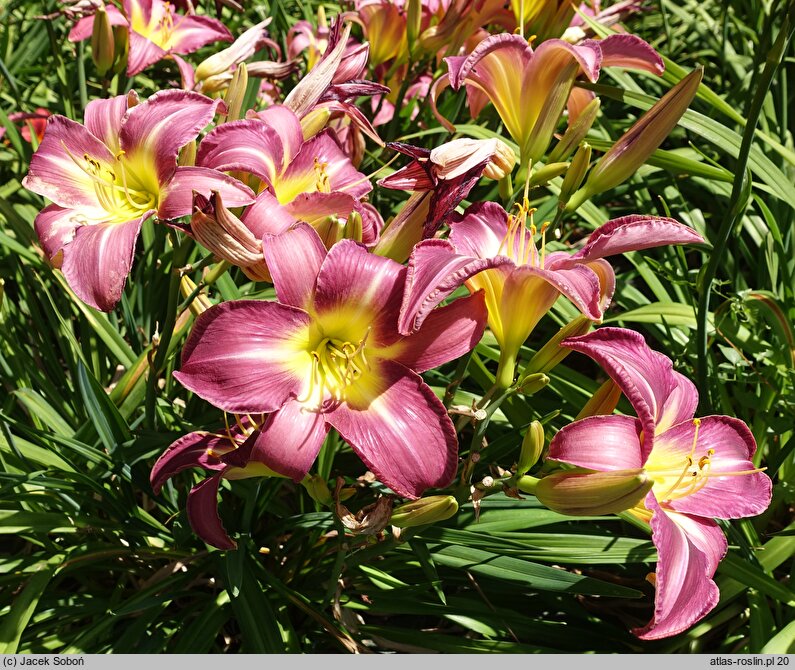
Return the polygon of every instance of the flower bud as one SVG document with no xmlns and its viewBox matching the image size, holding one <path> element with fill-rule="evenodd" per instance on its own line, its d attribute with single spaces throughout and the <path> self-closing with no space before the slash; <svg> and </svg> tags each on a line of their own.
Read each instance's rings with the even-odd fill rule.
<svg viewBox="0 0 795 670">
<path fill-rule="evenodd" d="M 418 37 L 421 29 L 422 17 L 422 0 L 407 0 L 407 21 L 406 30 L 409 53 L 413 55 Z"/>
<path fill-rule="evenodd" d="M 180 150 L 178 162 L 178 166 L 186 166 L 190 167 L 195 165 L 195 161 L 197 153 L 197 144 L 196 140 L 189 142 Z"/>
<path fill-rule="evenodd" d="M 350 239 L 358 242 L 362 242 L 363 232 L 363 223 L 361 214 L 356 211 L 352 211 L 349 215 L 342 232 L 343 239 Z"/>
<path fill-rule="evenodd" d="M 124 24 L 123 26 L 112 26 L 115 48 L 115 61 L 113 65 L 112 74 L 116 75 L 124 71 L 127 67 L 129 47 L 129 28 Z"/>
<path fill-rule="evenodd" d="M 241 63 L 237 68 L 233 75 L 224 97 L 227 106 L 226 121 L 233 121 L 241 118 L 241 113 L 248 83 L 248 75 L 245 63 Z"/>
<path fill-rule="evenodd" d="M 612 379 L 609 379 L 599 387 L 577 416 L 575 420 L 598 415 L 609 415 L 613 413 L 620 399 L 622 392 L 620 388 Z"/>
<path fill-rule="evenodd" d="M 697 68 L 678 83 L 644 114 L 614 145 L 599 161 L 589 175 L 584 187 L 575 193 L 566 207 L 567 212 L 573 211 L 593 195 L 605 192 L 624 182 L 637 170 L 662 143 L 676 125 L 697 93 L 703 74 L 702 68 Z"/>
<path fill-rule="evenodd" d="M 544 449 L 545 437 L 543 425 L 537 421 L 533 421 L 529 426 L 522 442 L 521 449 L 516 471 L 517 475 L 523 475 L 538 462 Z"/>
<path fill-rule="evenodd" d="M 95 12 L 91 39 L 92 57 L 93 61 L 100 76 L 104 76 L 114 63 L 115 55 L 115 44 L 114 33 L 104 5 L 100 5 Z"/>
<path fill-rule="evenodd" d="M 591 327 L 592 321 L 584 316 L 579 316 L 563 327 L 535 354 L 524 369 L 526 375 L 550 371 L 571 353 L 571 349 L 560 347 L 560 342 L 569 337 L 573 337 L 585 334 Z"/>
<path fill-rule="evenodd" d="M 516 163 L 516 156 L 514 151 L 509 146 L 499 139 L 496 139 L 495 151 L 489 163 L 483 172 L 483 176 L 495 180 L 500 180 L 511 173 Z"/>
<path fill-rule="evenodd" d="M 548 160 L 551 162 L 564 161 L 571 155 L 586 136 L 596 118 L 600 108 L 600 98 L 595 98 L 584 107 L 577 118 L 567 129 L 558 143 L 549 155 Z"/>
<path fill-rule="evenodd" d="M 550 379 L 545 373 L 532 373 L 521 378 L 517 385 L 518 391 L 526 395 L 532 395 L 542 389 L 549 383 Z"/>
<path fill-rule="evenodd" d="M 196 317 L 210 308 L 212 304 L 207 296 L 199 292 L 189 305 L 190 312 Z M 186 275 L 182 275 L 180 282 L 180 292 L 185 300 L 196 291 L 197 286 L 193 280 Z"/>
<path fill-rule="evenodd" d="M 535 487 L 535 495 L 545 506 L 558 513 L 575 516 L 594 516 L 619 513 L 637 505 L 652 488 L 653 480 L 642 470 L 623 470 L 610 472 L 582 472 L 572 471 L 555 473 L 540 480 Z"/>
<path fill-rule="evenodd" d="M 331 492 L 325 480 L 316 474 L 314 475 L 307 475 L 301 482 L 307 492 L 313 500 L 324 506 L 331 506 L 333 499 Z"/>
<path fill-rule="evenodd" d="M 464 175 L 481 164 L 486 163 L 482 175 L 497 180 L 501 179 L 512 171 L 517 160 L 514 151 L 500 139 L 496 138 L 485 140 L 480 140 L 468 138 L 460 138 L 443 144 L 433 149 L 429 157 L 437 178 L 451 181 Z"/>
<path fill-rule="evenodd" d="M 426 525 L 445 520 L 453 516 L 458 511 L 458 504 L 454 496 L 444 495 L 436 495 L 409 502 L 398 507 L 393 511 L 390 521 L 391 525 L 402 528 Z"/>
<path fill-rule="evenodd" d="M 327 107 L 316 107 L 300 119 L 300 122 L 304 141 L 307 141 L 319 133 L 325 127 L 331 116 L 331 110 Z"/>
<path fill-rule="evenodd" d="M 530 186 L 533 187 L 542 185 L 566 172 L 569 167 L 569 163 L 565 162 L 558 162 L 554 163 L 549 163 L 538 169 L 533 171 L 530 180 Z"/>
<path fill-rule="evenodd" d="M 423 226 L 428 216 L 430 203 L 430 192 L 414 192 L 396 216 L 384 229 L 374 249 L 375 254 L 387 257 L 402 263 L 408 259 L 415 244 L 422 240 Z"/>
<path fill-rule="evenodd" d="M 572 195 L 581 185 L 589 168 L 591 155 L 591 147 L 587 142 L 583 142 L 580 146 L 576 153 L 564 178 L 559 197 L 559 206 L 564 206 L 568 202 Z"/>
<path fill-rule="evenodd" d="M 199 64 L 195 71 L 195 79 L 197 83 L 204 82 L 212 77 L 224 74 L 234 65 L 247 59 L 267 42 L 267 33 L 265 29 L 272 19 L 269 18 L 252 27 L 239 36 L 232 45 L 214 54 Z M 207 88 L 202 85 L 202 90 L 206 92 Z"/>
</svg>

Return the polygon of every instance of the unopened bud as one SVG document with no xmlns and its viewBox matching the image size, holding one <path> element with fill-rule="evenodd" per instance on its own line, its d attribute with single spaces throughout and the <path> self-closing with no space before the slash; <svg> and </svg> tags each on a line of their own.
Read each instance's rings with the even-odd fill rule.
<svg viewBox="0 0 795 670">
<path fill-rule="evenodd" d="M 313 137 L 326 127 L 331 115 L 331 111 L 326 107 L 316 107 L 301 118 L 300 122 L 304 141 L 306 141 Z"/>
<path fill-rule="evenodd" d="M 197 153 L 197 144 L 196 140 L 189 142 L 181 149 L 179 154 L 178 165 L 190 167 L 194 166 Z"/>
<path fill-rule="evenodd" d="M 542 185 L 566 172 L 569 167 L 569 163 L 565 162 L 558 162 L 554 163 L 549 163 L 536 170 L 533 171 L 530 180 L 530 186 L 533 187 Z"/>
<path fill-rule="evenodd" d="M 95 12 L 91 39 L 92 57 L 93 61 L 100 76 L 104 76 L 108 70 L 112 67 L 115 57 L 115 44 L 114 33 L 104 5 L 100 5 Z"/>
<path fill-rule="evenodd" d="M 124 24 L 123 26 L 112 26 L 115 48 L 115 60 L 112 72 L 115 75 L 120 73 L 126 69 L 128 60 L 129 44 L 129 28 Z"/>
<path fill-rule="evenodd" d="M 533 421 L 529 426 L 522 442 L 517 468 L 517 475 L 523 475 L 538 462 L 544 449 L 545 437 L 543 425 L 537 421 Z"/>
<path fill-rule="evenodd" d="M 610 472 L 561 472 L 550 475 L 540 480 L 535 488 L 535 495 L 545 506 L 558 513 L 575 516 L 594 516 L 619 513 L 637 505 L 652 488 L 653 480 L 642 470 L 623 470 Z"/>
<path fill-rule="evenodd" d="M 244 32 L 232 45 L 214 54 L 199 64 L 195 71 L 195 82 L 205 82 L 211 78 L 226 74 L 232 66 L 245 60 L 255 53 L 267 40 L 266 27 L 272 19 L 268 18 Z M 201 89 L 205 92 L 209 89 L 203 85 Z"/>
<path fill-rule="evenodd" d="M 676 125 L 696 95 L 704 72 L 701 68 L 697 68 L 678 83 L 642 116 L 614 145 L 599 161 L 589 175 L 585 184 L 571 199 L 565 209 L 569 212 L 573 211 L 593 195 L 605 192 L 626 181 L 649 157 L 662 143 Z"/>
<path fill-rule="evenodd" d="M 496 138 L 485 140 L 466 138 L 460 138 L 443 144 L 433 149 L 430 154 L 430 161 L 433 165 L 435 174 L 439 179 L 453 180 L 462 176 L 479 166 L 485 164 L 482 175 L 496 180 L 501 179 L 512 171 L 516 161 L 516 156 L 512 149 L 500 139 Z"/>
<path fill-rule="evenodd" d="M 343 230 L 343 238 L 353 240 L 361 243 L 363 235 L 363 226 L 362 217 L 360 213 L 356 211 L 352 211 L 349 215 Z"/>
<path fill-rule="evenodd" d="M 613 413 L 620 399 L 622 392 L 620 388 L 612 379 L 609 379 L 599 387 L 577 416 L 576 420 L 592 416 L 601 415 L 609 415 Z"/>
<path fill-rule="evenodd" d="M 301 482 L 307 492 L 313 500 L 324 506 L 331 506 L 333 502 L 333 498 L 330 490 L 325 480 L 316 474 L 314 475 L 307 475 Z"/>
<path fill-rule="evenodd" d="M 422 240 L 423 227 L 429 213 L 430 197 L 430 192 L 414 192 L 396 216 L 384 229 L 374 249 L 375 254 L 387 257 L 401 263 L 408 259 L 415 244 Z"/>
<path fill-rule="evenodd" d="M 591 156 L 591 146 L 585 141 L 578 149 L 564 178 L 559 197 L 559 206 L 565 206 L 573 194 L 581 185 L 589 168 Z"/>
<path fill-rule="evenodd" d="M 592 126 L 600 109 L 600 98 L 595 98 L 584 107 L 577 118 L 567 129 L 558 143 L 549 155 L 549 162 L 565 161 L 577 148 L 585 137 Z"/>
<path fill-rule="evenodd" d="M 532 395 L 542 389 L 549 383 L 550 379 L 545 373 L 532 373 L 521 378 L 517 385 L 517 390 L 525 395 Z"/>
<path fill-rule="evenodd" d="M 402 528 L 427 525 L 448 519 L 458 511 L 458 504 L 454 496 L 444 495 L 436 495 L 423 498 L 398 506 L 393 512 L 389 524 Z"/>
<path fill-rule="evenodd" d="M 408 47 L 410 54 L 414 54 L 415 45 L 421 30 L 422 18 L 422 0 L 407 0 L 407 17 L 406 30 Z"/>
<path fill-rule="evenodd" d="M 534 355 L 527 365 L 524 371 L 525 375 L 550 371 L 570 354 L 572 350 L 560 346 L 560 342 L 569 337 L 573 337 L 585 334 L 590 328 L 593 322 L 585 316 L 579 316 L 563 327 Z"/>
<path fill-rule="evenodd" d="M 241 118 L 241 112 L 248 84 L 248 77 L 246 63 L 240 63 L 233 75 L 224 97 L 227 107 L 226 121 L 233 121 Z"/>
<path fill-rule="evenodd" d="M 202 293 L 197 293 L 189 306 L 191 313 L 196 317 L 209 309 L 212 305 L 208 297 Z M 195 282 L 185 274 L 180 281 L 180 292 L 184 299 L 187 299 L 196 292 L 197 286 Z"/>
</svg>

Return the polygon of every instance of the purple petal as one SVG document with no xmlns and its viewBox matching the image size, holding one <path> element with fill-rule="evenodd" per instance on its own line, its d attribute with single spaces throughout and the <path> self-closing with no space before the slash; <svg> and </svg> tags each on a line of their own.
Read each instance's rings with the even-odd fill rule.
<svg viewBox="0 0 795 670">
<path fill-rule="evenodd" d="M 244 211 L 241 219 L 257 238 L 261 239 L 266 235 L 276 235 L 285 231 L 298 222 L 278 201 L 269 190 L 264 190 L 257 197 L 254 203 Z"/>
<path fill-rule="evenodd" d="M 396 345 L 399 349 L 399 354 L 394 357 L 395 361 L 417 372 L 423 372 L 460 357 L 473 349 L 481 339 L 488 315 L 483 292 L 479 291 L 470 296 L 456 300 L 449 305 L 433 310 L 423 324 L 419 331 L 405 338 Z"/>
<path fill-rule="evenodd" d="M 120 224 L 115 223 L 86 225 L 81 226 L 77 229 L 73 240 L 63 248 L 62 270 L 69 285 L 79 298 L 89 305 L 101 311 L 111 311 L 120 299 L 133 262 L 135 247 L 142 223 L 154 212 L 150 211 L 144 214 L 140 219 Z"/>
<path fill-rule="evenodd" d="M 279 411 L 270 414 L 254 446 L 251 459 L 263 463 L 272 470 L 299 482 L 308 472 L 317 457 L 326 435 L 328 428 L 323 414 L 308 409 L 297 401 L 289 401 Z"/>
<path fill-rule="evenodd" d="M 559 69 L 572 60 L 576 61 L 582 71 L 591 82 L 595 82 L 599 77 L 602 55 L 600 47 L 597 43 L 589 40 L 578 45 L 572 45 L 564 40 L 556 39 L 550 39 L 545 41 L 535 50 L 525 83 L 547 78 L 549 69 Z"/>
<path fill-rule="evenodd" d="M 600 364 L 622 390 L 634 407 L 643 425 L 644 437 L 644 450 L 647 455 L 652 448 L 655 434 L 662 432 L 669 427 L 693 417 L 698 401 L 698 396 L 694 384 L 678 373 L 674 372 L 671 360 L 661 354 L 650 349 L 641 335 L 633 331 L 617 328 L 601 328 L 586 335 L 564 340 L 562 345 L 588 355 Z"/>
<path fill-rule="evenodd" d="M 299 223 L 285 232 L 275 235 L 266 235 L 263 240 L 264 255 L 279 301 L 284 304 L 300 308 L 307 309 L 313 295 L 317 278 L 326 255 L 326 250 L 318 235 L 312 227 L 305 223 Z"/>
<path fill-rule="evenodd" d="M 646 626 L 632 631 L 642 639 L 658 639 L 678 634 L 705 616 L 717 604 L 719 597 L 718 588 L 712 579 L 718 562 L 726 552 L 727 546 L 726 539 L 714 521 L 665 511 L 658 504 L 650 492 L 646 499 L 646 505 L 654 513 L 651 520 L 652 538 L 659 555 L 656 571 L 655 611 L 652 619 Z"/>
<path fill-rule="evenodd" d="M 132 161 L 139 161 L 156 167 L 159 183 L 163 183 L 174 173 L 180 148 L 196 138 L 202 129 L 212 121 L 217 107 L 221 102 L 193 92 L 172 89 L 158 92 L 142 103 L 130 109 L 123 121 L 120 136 L 120 146 L 127 154 L 126 158 Z"/>
<path fill-rule="evenodd" d="M 128 109 L 129 100 L 127 95 L 120 95 L 105 99 L 99 99 L 93 100 L 86 106 L 84 114 L 85 126 L 92 134 L 100 140 L 115 154 L 120 151 L 119 136 L 123 118 Z"/>
<path fill-rule="evenodd" d="M 445 487 L 452 481 L 457 465 L 457 441 L 454 427 L 443 405 L 419 376 L 400 365 L 389 361 L 381 361 L 373 375 L 367 375 L 367 384 L 353 382 L 348 400 L 326 415 L 326 419 L 340 434 L 378 478 L 398 494 L 410 498 L 417 498 L 429 487 Z M 353 404 L 349 397 L 356 394 L 359 402 Z M 377 375 L 379 383 L 374 385 L 372 377 Z"/>
<path fill-rule="evenodd" d="M 168 50 L 181 54 L 191 53 L 212 42 L 219 41 L 233 42 L 233 37 L 227 28 L 219 21 L 210 17 L 194 15 L 175 17 L 174 26 L 168 41 Z"/>
<path fill-rule="evenodd" d="M 66 208 L 99 207 L 92 177 L 76 163 L 85 164 L 84 155 L 98 162 L 103 170 L 111 170 L 114 162 L 114 157 L 105 145 L 83 126 L 60 115 L 53 115 L 48 118 L 47 127 L 41 143 L 31 160 L 27 176 L 23 179 L 23 185 L 28 189 L 50 199 L 56 204 Z"/>
<path fill-rule="evenodd" d="M 317 179 L 317 165 L 322 165 L 329 180 L 329 188 L 331 192 L 342 191 L 356 198 L 361 198 L 372 190 L 372 186 L 366 176 L 355 169 L 348 156 L 344 154 L 332 137 L 329 131 L 323 131 L 304 143 L 299 153 L 287 168 L 279 180 L 279 184 L 276 188 L 277 196 L 282 203 L 287 202 L 302 192 L 310 190 L 318 190 L 315 186 Z"/>
<path fill-rule="evenodd" d="M 81 19 L 74 25 L 69 34 L 68 39 L 73 42 L 77 42 L 82 41 L 91 37 L 93 32 L 93 25 L 96 14 L 92 14 Z M 104 7 L 111 26 L 124 26 L 128 25 L 127 20 L 115 6 L 109 4 Z"/>
<path fill-rule="evenodd" d="M 191 214 L 193 210 L 193 193 L 199 193 L 208 198 L 216 191 L 220 194 L 225 207 L 238 207 L 248 205 L 254 202 L 255 196 L 249 187 L 241 182 L 218 171 L 207 168 L 179 166 L 161 192 L 161 201 L 157 216 L 161 219 L 172 219 Z"/>
<path fill-rule="evenodd" d="M 150 478 L 154 493 L 158 494 L 165 483 L 177 474 L 187 469 L 196 467 L 212 471 L 219 471 L 227 467 L 215 456 L 211 456 L 209 452 L 223 453 L 231 446 L 237 446 L 227 436 L 222 437 L 204 432 L 191 432 L 172 443 L 158 459 L 151 471 Z"/>
<path fill-rule="evenodd" d="M 618 254 L 671 244 L 693 244 L 704 243 L 703 237 L 692 229 L 672 219 L 668 218 L 639 215 L 630 215 L 609 221 L 598 228 L 590 235 L 584 247 L 570 258 L 569 264 L 596 259 Z"/>
<path fill-rule="evenodd" d="M 222 171 L 238 170 L 253 174 L 272 185 L 281 173 L 285 162 L 285 157 L 282 142 L 276 130 L 256 119 L 246 119 L 222 124 L 213 129 L 202 141 L 199 147 L 196 161 L 197 165 Z"/>
<path fill-rule="evenodd" d="M 574 422 L 561 429 L 550 442 L 548 459 L 565 463 L 597 471 L 607 472 L 617 470 L 636 470 L 642 467 L 641 449 L 638 423 L 633 417 L 618 415 L 600 415 L 585 418 Z"/>
<path fill-rule="evenodd" d="M 394 261 L 368 252 L 364 246 L 350 240 L 341 240 L 330 249 L 318 273 L 314 299 L 314 310 L 319 317 L 329 313 L 338 319 L 340 314 L 349 320 L 365 320 L 372 325 L 373 331 L 368 342 L 381 345 L 391 344 L 398 336 L 396 328 L 406 269 Z"/>
<path fill-rule="evenodd" d="M 220 481 L 220 475 L 216 475 L 203 481 L 192 488 L 188 495 L 187 502 L 187 514 L 189 522 L 194 532 L 205 542 L 210 545 L 223 550 L 237 549 L 236 543 L 230 539 L 222 523 L 217 510 L 218 502 L 217 498 Z"/>
<path fill-rule="evenodd" d="M 325 193 L 321 192 L 312 192 L 310 193 L 302 193 L 284 205 L 285 211 L 296 220 L 303 221 L 318 229 L 331 218 L 335 227 L 338 220 L 345 220 L 355 208 L 357 200 L 348 194 L 340 192 Z"/>
<path fill-rule="evenodd" d="M 521 36 L 505 33 L 490 36 L 481 41 L 467 57 L 449 57 L 444 59 L 448 66 L 451 87 L 456 91 L 463 85 L 465 80 L 488 54 L 500 49 L 510 50 L 506 52 L 516 54 L 514 59 L 517 66 L 511 70 L 517 75 L 522 72 L 524 63 L 532 57 L 533 53 L 532 49 Z M 481 68 L 477 68 L 478 77 L 482 76 L 480 72 Z"/>
<path fill-rule="evenodd" d="M 399 332 L 405 335 L 409 335 L 417 331 L 434 308 L 472 276 L 486 269 L 504 266 L 511 267 L 514 263 L 505 257 L 497 257 L 490 259 L 480 259 L 458 254 L 452 244 L 446 240 L 432 239 L 423 241 L 415 246 L 410 258 L 407 270 L 405 290 L 398 325 Z"/>
<path fill-rule="evenodd" d="M 82 224 L 81 211 L 63 208 L 56 205 L 48 205 L 36 217 L 34 224 L 35 230 L 42 246 L 48 258 L 52 261 L 61 249 L 72 240 L 77 229 Z M 96 210 L 95 215 L 105 215 L 104 210 Z"/>
<path fill-rule="evenodd" d="M 642 70 L 658 75 L 662 74 L 665 69 L 663 60 L 657 51 L 652 48 L 648 43 L 635 35 L 625 33 L 609 35 L 597 43 L 602 53 L 602 67 L 612 67 L 612 66 Z"/>
<path fill-rule="evenodd" d="M 302 386 L 304 373 L 312 367 L 307 350 L 310 319 L 305 311 L 276 303 L 248 300 L 226 302 L 214 306 L 199 316 L 182 352 L 182 369 L 173 375 L 187 388 L 219 408 L 233 413 L 263 413 L 277 410 L 293 395 L 297 394 Z"/>
<path fill-rule="evenodd" d="M 276 132 L 280 138 L 283 151 L 283 165 L 290 164 L 300 150 L 304 143 L 303 133 L 299 119 L 293 111 L 283 105 L 273 105 L 262 111 L 257 112 L 255 116 Z"/>
<path fill-rule="evenodd" d="M 505 244 L 508 233 L 508 214 L 499 204 L 491 202 L 478 202 L 468 207 L 462 216 L 451 223 L 450 239 L 459 253 L 478 258 L 486 259 L 501 255 L 507 255 L 508 250 Z M 521 239 L 518 234 L 515 246 L 517 252 Z M 529 236 L 529 231 L 525 231 L 526 241 Z M 519 256 L 518 252 L 515 257 Z"/>
<path fill-rule="evenodd" d="M 129 46 L 127 66 L 127 75 L 130 77 L 137 75 L 148 67 L 159 61 L 167 56 L 167 51 L 163 49 L 146 37 L 131 29 L 129 31 Z"/>
<path fill-rule="evenodd" d="M 665 463 L 674 463 L 674 470 L 692 462 L 691 470 L 705 475 L 705 485 L 693 493 L 667 501 L 663 498 L 671 489 L 665 490 L 676 481 L 676 477 L 669 477 L 654 489 L 657 498 L 675 511 L 701 516 L 729 519 L 756 515 L 765 511 L 771 502 L 772 482 L 764 472 L 757 472 L 751 458 L 756 449 L 754 438 L 746 424 L 737 419 L 723 416 L 710 416 L 701 419 L 693 452 L 696 429 L 693 421 L 685 421 L 658 435 L 649 462 L 660 459 Z M 693 479 L 687 475 L 676 490 L 686 490 Z M 721 476 L 721 473 L 748 473 Z M 700 459 L 708 456 L 708 464 Z"/>
</svg>

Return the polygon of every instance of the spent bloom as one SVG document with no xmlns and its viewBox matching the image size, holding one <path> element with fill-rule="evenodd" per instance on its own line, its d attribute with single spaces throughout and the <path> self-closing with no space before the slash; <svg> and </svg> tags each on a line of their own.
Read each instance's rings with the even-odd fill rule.
<svg viewBox="0 0 795 670">
<path fill-rule="evenodd" d="M 718 603 L 719 591 L 712 577 L 727 548 L 726 538 L 713 518 L 732 519 L 759 514 L 767 508 L 771 499 L 772 480 L 751 461 L 757 446 L 745 422 L 727 416 L 694 417 L 698 397 L 694 384 L 673 369 L 671 359 L 649 348 L 640 334 L 620 328 L 603 328 L 583 336 L 564 340 L 562 345 L 585 354 L 597 361 L 627 396 L 638 417 L 619 415 L 591 416 L 564 427 L 549 444 L 549 459 L 593 470 L 595 478 L 603 473 L 634 471 L 652 480 L 651 490 L 631 512 L 650 523 L 659 558 L 653 583 L 656 589 L 653 619 L 645 626 L 634 631 L 641 639 L 655 639 L 678 634 L 706 615 Z"/>
<path fill-rule="evenodd" d="M 158 93 L 139 105 L 134 94 L 89 102 L 85 112 L 85 126 L 60 115 L 50 116 L 44 138 L 32 159 L 23 186 L 53 201 L 36 216 L 35 228 L 47 256 L 62 269 L 69 285 L 84 302 L 103 311 L 111 310 L 120 297 L 133 260 L 135 245 L 143 222 L 153 215 L 164 221 L 191 214 L 194 190 L 203 193 L 221 192 L 229 206 L 243 206 L 255 200 L 253 192 L 237 180 L 208 168 L 177 166 L 179 149 L 193 140 L 212 119 L 219 102 L 195 93 L 172 90 Z"/>
<path fill-rule="evenodd" d="M 448 485 L 456 470 L 457 444 L 455 430 L 443 405 L 417 373 L 464 355 L 480 340 L 486 317 L 482 293 L 460 300 L 431 313 L 421 330 L 405 338 L 396 329 L 407 269 L 394 261 L 369 253 L 363 245 L 342 239 L 327 252 L 316 232 L 303 222 L 278 236 L 266 236 L 262 245 L 279 302 L 243 300 L 222 303 L 204 312 L 198 319 L 183 351 L 181 370 L 173 374 L 184 386 L 224 411 L 241 414 L 268 414 L 252 452 L 252 459 L 300 482 L 317 456 L 329 427 L 334 427 L 379 479 L 398 494 L 415 499 L 428 488 Z"/>
</svg>

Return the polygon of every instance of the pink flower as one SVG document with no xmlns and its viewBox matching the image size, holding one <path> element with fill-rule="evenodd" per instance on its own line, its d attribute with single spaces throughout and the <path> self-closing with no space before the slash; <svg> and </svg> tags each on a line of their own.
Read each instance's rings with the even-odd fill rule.
<svg viewBox="0 0 795 670">
<path fill-rule="evenodd" d="M 187 388 L 228 413 L 269 414 L 250 458 L 300 482 L 314 462 L 329 427 L 334 427 L 379 479 L 400 495 L 416 499 L 426 488 L 447 486 L 454 475 L 457 462 L 456 433 L 443 405 L 417 373 L 457 358 L 472 349 L 481 337 L 486 317 L 482 294 L 477 294 L 434 311 L 422 329 L 410 337 L 401 336 L 396 327 L 406 269 L 392 260 L 369 254 L 362 245 L 343 239 L 327 252 L 312 227 L 300 223 L 283 234 L 265 237 L 264 250 L 279 302 L 245 300 L 226 302 L 204 312 L 198 319 L 183 351 L 181 370 L 173 374 Z"/>
<path fill-rule="evenodd" d="M 119 300 L 133 260 L 135 245 L 143 222 L 154 214 L 160 219 L 174 219 L 191 213 L 193 190 L 208 195 L 214 191 L 220 192 L 229 206 L 243 206 L 253 201 L 254 193 L 238 181 L 213 170 L 199 167 L 176 167 L 179 149 L 194 139 L 213 118 L 218 102 L 197 94 L 174 90 L 159 92 L 140 105 L 134 95 L 91 101 L 85 109 L 85 126 L 59 115 L 50 117 L 44 137 L 32 160 L 23 186 L 54 201 L 36 216 L 35 228 L 47 256 L 61 267 L 69 285 L 84 302 L 100 310 L 109 311 Z"/>
<path fill-rule="evenodd" d="M 640 334 L 620 328 L 603 328 L 589 334 L 563 341 L 562 345 L 586 354 L 598 362 L 622 390 L 636 410 L 638 418 L 620 415 L 591 416 L 564 427 L 550 443 L 549 458 L 598 472 L 641 469 L 654 483 L 643 504 L 633 510 L 639 517 L 649 520 L 658 555 L 654 617 L 647 625 L 634 631 L 641 639 L 655 639 L 678 634 L 706 615 L 718 603 L 719 593 L 712 577 L 727 548 L 727 541 L 712 517 L 727 519 L 757 515 L 767 508 L 771 499 L 772 481 L 750 461 L 757 446 L 745 422 L 724 415 L 693 418 L 698 401 L 696 389 L 688 379 L 673 370 L 671 359 L 650 349 Z"/>
<path fill-rule="evenodd" d="M 700 243 L 704 239 L 693 230 L 671 219 L 637 215 L 627 216 L 607 222 L 592 233 L 578 253 L 546 252 L 543 226 L 540 235 L 540 249 L 536 242 L 537 232 L 533 225 L 528 231 L 525 222 L 528 211 L 524 208 L 516 215 L 510 215 L 497 203 L 475 203 L 451 222 L 450 240 L 432 239 L 417 244 L 409 261 L 406 290 L 399 326 L 401 332 L 409 333 L 420 327 L 429 311 L 465 282 L 471 291 L 484 290 L 489 313 L 489 325 L 501 348 L 501 371 L 506 376 L 500 381 L 506 387 L 511 384 L 515 361 L 519 349 L 540 319 L 562 293 L 586 316 L 595 321 L 600 320 L 612 297 L 615 285 L 614 271 L 603 257 L 668 244 Z"/>
<path fill-rule="evenodd" d="M 297 220 L 302 220 L 321 230 L 331 220 L 346 219 L 354 210 L 362 216 L 364 232 L 363 241 L 368 244 L 374 244 L 382 223 L 375 210 L 363 204 L 360 199 L 373 189 L 366 176 L 356 170 L 327 130 L 305 141 L 299 118 L 285 106 L 273 106 L 251 118 L 222 124 L 210 132 L 202 141 L 197 154 L 197 165 L 223 171 L 243 171 L 258 179 L 261 192 L 248 217 L 264 216 L 266 226 L 275 219 L 269 212 L 278 210 Z M 280 233 L 286 228 L 269 226 L 267 232 Z"/>
<path fill-rule="evenodd" d="M 42 140 L 47 124 L 47 119 L 51 116 L 51 112 L 44 108 L 38 107 L 34 113 L 17 112 L 8 115 L 8 120 L 19 126 L 21 137 L 28 142 L 31 143 L 34 134 L 38 142 Z M 0 127 L 0 140 L 4 137 L 6 131 L 6 127 Z M 33 130 L 33 135 L 31 133 L 31 127 Z"/>
<path fill-rule="evenodd" d="M 466 87 L 472 117 L 476 118 L 489 101 L 493 104 L 507 131 L 519 146 L 522 165 L 538 160 L 543 156 L 561 117 L 576 78 L 583 73 L 591 83 L 598 79 L 602 67 L 613 65 L 640 69 L 659 74 L 665 69 L 661 58 L 646 42 L 632 35 L 614 35 L 599 41 L 586 40 L 575 46 L 559 39 L 547 40 L 534 49 L 520 36 L 506 33 L 487 37 L 469 55 L 445 58 L 450 72 L 435 83 L 432 92 L 432 104 L 442 87 L 448 84 L 455 90 Z M 437 114 L 437 118 L 449 129 L 451 124 Z"/>
<path fill-rule="evenodd" d="M 111 25 L 129 26 L 129 52 L 127 70 L 128 76 L 136 75 L 151 65 L 171 54 L 185 54 L 193 52 L 214 41 L 233 41 L 232 35 L 220 21 L 205 16 L 176 14 L 171 3 L 161 0 L 123 0 L 123 13 L 110 4 L 105 8 Z M 69 39 L 74 42 L 90 38 L 93 30 L 94 14 L 79 20 L 69 33 Z"/>
</svg>

